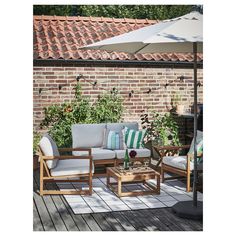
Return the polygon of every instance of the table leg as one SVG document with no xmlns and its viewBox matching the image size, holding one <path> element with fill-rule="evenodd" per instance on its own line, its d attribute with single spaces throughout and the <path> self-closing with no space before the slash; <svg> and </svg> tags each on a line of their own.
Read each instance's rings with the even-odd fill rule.
<svg viewBox="0 0 236 236">
<path fill-rule="evenodd" d="M 157 186 L 157 193 L 160 194 L 160 176 L 158 175 L 156 175 L 156 180 L 157 184 L 156 188 Z"/>
<path fill-rule="evenodd" d="M 110 184 L 110 175 L 108 170 L 107 172 L 107 186 L 111 185 Z"/>
<path fill-rule="evenodd" d="M 118 186 L 117 187 L 117 193 L 120 198 L 121 194 L 121 178 L 118 178 L 117 181 Z"/>
</svg>

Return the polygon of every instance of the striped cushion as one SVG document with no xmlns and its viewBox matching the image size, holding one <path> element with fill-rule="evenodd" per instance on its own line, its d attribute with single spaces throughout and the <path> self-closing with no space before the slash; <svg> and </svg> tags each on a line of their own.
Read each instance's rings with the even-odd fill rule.
<svg viewBox="0 0 236 236">
<path fill-rule="evenodd" d="M 122 132 L 106 129 L 104 131 L 104 135 L 103 148 L 107 149 L 114 150 L 124 149 L 123 140 L 123 136 Z"/>
<path fill-rule="evenodd" d="M 125 127 L 123 131 L 124 136 L 125 140 L 125 145 L 126 143 L 127 148 L 134 148 L 136 149 L 143 148 L 143 139 L 145 135 L 146 131 L 146 130 L 137 131 L 135 130 L 130 129 L 127 127 Z"/>
</svg>

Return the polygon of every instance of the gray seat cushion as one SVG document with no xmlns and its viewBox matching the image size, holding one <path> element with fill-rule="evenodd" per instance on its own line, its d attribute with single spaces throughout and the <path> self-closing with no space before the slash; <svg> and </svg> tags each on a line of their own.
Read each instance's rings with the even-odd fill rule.
<svg viewBox="0 0 236 236">
<path fill-rule="evenodd" d="M 51 175 L 54 176 L 62 176 L 71 175 L 84 174 L 88 174 L 89 172 L 89 160 L 87 159 L 68 159 L 64 160 L 59 160 L 57 165 L 55 168 L 51 169 Z M 94 173 L 94 166 L 93 164 L 92 172 Z"/>
<path fill-rule="evenodd" d="M 163 157 L 163 163 L 169 166 L 184 170 L 188 169 L 187 168 L 187 156 L 167 156 Z M 192 162 L 190 162 L 190 170 L 193 170 L 194 166 Z"/>
<path fill-rule="evenodd" d="M 92 152 L 93 160 L 105 160 L 114 159 L 115 157 L 115 152 L 111 150 L 99 148 L 91 148 Z M 73 155 L 76 156 L 84 156 L 88 155 L 88 152 L 86 151 L 73 151 Z"/>
<path fill-rule="evenodd" d="M 106 126 L 106 124 L 74 124 L 76 125 L 72 125 L 72 132 L 73 148 L 84 148 L 97 147 L 101 147 L 103 143 L 104 130 Z"/>
<path fill-rule="evenodd" d="M 129 122 L 125 123 L 107 123 L 107 128 L 110 130 L 118 131 L 119 132 L 125 127 L 127 127 L 134 130 L 138 130 L 138 123 L 136 122 Z"/>
<path fill-rule="evenodd" d="M 137 153 L 137 157 L 136 155 L 137 159 L 139 157 L 150 157 L 151 155 L 151 151 L 149 149 L 143 148 L 141 149 L 128 149 L 129 153 L 131 150 L 135 150 Z M 114 151 L 116 154 L 116 158 L 119 159 L 124 159 L 125 154 L 125 150 L 114 150 Z"/>
<path fill-rule="evenodd" d="M 59 156 L 60 154 L 58 150 L 58 148 L 56 144 L 49 134 L 44 134 L 39 143 L 39 145 L 42 151 L 44 156 Z M 55 168 L 57 164 L 58 160 L 59 159 L 54 159 L 56 160 L 47 160 L 46 162 L 49 169 Z"/>
</svg>

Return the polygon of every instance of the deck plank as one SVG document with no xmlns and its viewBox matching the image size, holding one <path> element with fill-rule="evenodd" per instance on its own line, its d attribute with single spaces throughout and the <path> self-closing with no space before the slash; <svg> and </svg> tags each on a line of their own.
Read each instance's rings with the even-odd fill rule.
<svg viewBox="0 0 236 236">
<path fill-rule="evenodd" d="M 67 231 L 67 229 L 57 209 L 51 197 L 52 196 L 47 195 L 42 197 L 47 208 L 52 220 L 57 231 Z M 36 179 L 35 181 L 37 186 L 37 188 L 39 188 L 39 184 Z"/>
<path fill-rule="evenodd" d="M 182 231 L 184 230 L 183 227 L 182 228 L 176 219 L 176 216 L 172 215 L 167 211 L 166 210 L 166 209 L 161 208 L 159 209 L 150 209 L 150 210 L 152 213 L 157 215 L 159 219 L 160 219 L 166 224 L 168 228 L 170 228 L 171 231 Z"/>
<path fill-rule="evenodd" d="M 150 223 L 152 223 L 157 227 L 159 231 L 170 231 L 170 228 L 160 220 L 157 216 L 147 209 L 143 209 L 145 210 L 142 210 L 142 214 L 144 214 L 148 220 L 149 219 L 150 219 Z"/>
<path fill-rule="evenodd" d="M 113 231 L 126 231 L 124 227 L 118 222 L 120 221 L 115 220 L 117 219 L 113 217 L 111 213 L 112 212 L 109 212 L 105 213 L 101 213 L 101 214 L 108 223 L 109 224 L 111 225 Z"/>
<path fill-rule="evenodd" d="M 49 214 L 46 206 L 44 202 L 42 197 L 40 196 L 34 191 L 33 193 L 33 197 L 38 210 L 39 216 L 43 225 L 44 230 L 47 231 L 54 231 L 56 230 L 54 226 L 53 222 Z M 37 189 L 36 183 L 34 181 L 34 189 Z"/>
<path fill-rule="evenodd" d="M 136 230 L 134 226 L 123 216 L 121 212 L 112 212 L 111 215 L 121 224 L 124 229 L 124 230 L 129 231 L 134 231 Z"/>
<path fill-rule="evenodd" d="M 137 231 L 149 231 L 147 227 L 144 224 L 141 219 L 140 220 L 138 216 L 137 218 L 137 213 L 134 212 L 136 211 L 128 211 L 120 213 L 134 226 Z"/>
<path fill-rule="evenodd" d="M 68 212 L 63 203 L 58 195 L 54 195 L 48 196 L 47 195 L 42 197 L 47 205 L 47 203 L 49 208 L 50 206 L 50 208 L 49 212 L 52 213 L 51 218 L 52 218 L 56 221 L 57 225 L 55 225 L 56 229 L 57 229 L 58 227 L 61 232 L 63 228 L 63 231 L 67 230 L 70 231 L 77 231 L 79 230 L 75 223 L 73 219 Z M 35 178 L 37 186 L 38 188 L 39 186 L 39 177 L 37 173 Z M 55 206 L 55 208 L 57 211 L 57 215 L 54 215 L 54 208 Z M 47 188 L 50 189 L 50 184 L 47 184 Z M 52 206 L 54 205 L 54 207 L 53 208 Z M 61 226 L 58 225 L 61 224 Z"/>
<path fill-rule="evenodd" d="M 44 230 L 43 227 L 42 223 L 39 216 L 36 206 L 34 200 L 33 203 L 33 231 L 42 231 Z"/>
<path fill-rule="evenodd" d="M 101 227 L 102 231 L 113 231 L 113 228 L 111 226 L 103 216 L 102 214 L 96 213 L 91 215 L 93 216 L 93 217 L 99 225 Z"/>
<path fill-rule="evenodd" d="M 102 231 L 101 227 L 100 227 L 92 216 L 91 214 L 82 214 L 83 219 L 85 220 L 89 227 L 90 227 L 91 231 Z"/>
<path fill-rule="evenodd" d="M 187 231 L 202 231 L 202 223 L 199 223 L 202 221 L 187 219 L 181 218 L 175 215 L 176 214 L 171 214 L 172 213 L 172 209 L 170 208 L 164 209 L 169 213 L 169 214 L 168 214 L 170 218 L 172 218 L 176 223 L 177 224 L 184 230 Z"/>
</svg>

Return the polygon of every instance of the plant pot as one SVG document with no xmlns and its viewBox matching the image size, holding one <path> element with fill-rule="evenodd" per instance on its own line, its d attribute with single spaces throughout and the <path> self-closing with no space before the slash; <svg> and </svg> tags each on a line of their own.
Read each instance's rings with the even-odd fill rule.
<svg viewBox="0 0 236 236">
<path fill-rule="evenodd" d="M 37 170 L 39 167 L 39 161 L 38 163 L 39 156 L 37 155 L 33 155 L 33 170 Z"/>
<path fill-rule="evenodd" d="M 176 113 L 180 114 L 184 114 L 185 109 L 185 105 L 177 105 L 176 108 Z"/>
</svg>

